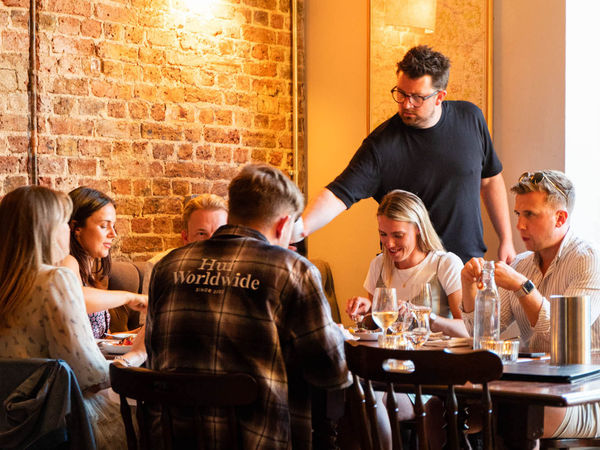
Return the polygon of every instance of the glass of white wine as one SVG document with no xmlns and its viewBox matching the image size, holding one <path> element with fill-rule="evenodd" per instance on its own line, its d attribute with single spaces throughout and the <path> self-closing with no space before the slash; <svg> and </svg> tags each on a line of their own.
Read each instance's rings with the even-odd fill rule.
<svg viewBox="0 0 600 450">
<path fill-rule="evenodd" d="M 376 288 L 374 293 L 372 307 L 372 316 L 374 321 L 382 330 L 382 338 L 385 339 L 388 330 L 398 317 L 398 305 L 395 288 Z"/>
</svg>

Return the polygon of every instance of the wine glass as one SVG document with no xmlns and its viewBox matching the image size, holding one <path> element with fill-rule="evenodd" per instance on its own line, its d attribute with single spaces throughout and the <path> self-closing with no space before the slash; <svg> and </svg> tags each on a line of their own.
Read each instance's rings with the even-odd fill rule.
<svg viewBox="0 0 600 450">
<path fill-rule="evenodd" d="M 376 288 L 374 293 L 372 307 L 372 316 L 374 321 L 382 330 L 385 335 L 388 329 L 396 320 L 398 316 L 398 305 L 396 295 L 396 288 Z"/>
<path fill-rule="evenodd" d="M 412 320 L 408 327 L 408 331 L 411 341 L 417 346 L 423 345 L 429 337 L 431 331 L 430 330 L 429 315 L 431 314 L 432 306 L 432 301 L 431 286 L 429 282 L 423 284 L 419 295 L 412 300 L 411 301 Z"/>
</svg>

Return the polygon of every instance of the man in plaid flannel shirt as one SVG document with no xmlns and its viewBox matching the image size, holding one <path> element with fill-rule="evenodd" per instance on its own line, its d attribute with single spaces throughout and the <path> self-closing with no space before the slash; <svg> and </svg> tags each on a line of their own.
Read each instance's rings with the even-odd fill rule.
<svg viewBox="0 0 600 450">
<path fill-rule="evenodd" d="M 229 185 L 229 223 L 219 228 L 209 240 L 193 243 L 171 252 L 154 269 L 150 286 L 146 336 L 149 367 L 156 370 L 192 369 L 215 374 L 243 372 L 253 375 L 259 384 L 259 400 L 238 414 L 244 449 L 266 449 L 311 448 L 311 418 L 310 385 L 325 389 L 343 388 L 349 383 L 341 332 L 332 320 L 329 306 L 322 289 L 319 272 L 307 259 L 287 249 L 295 221 L 302 212 L 304 201 L 299 189 L 281 171 L 266 165 L 246 165 Z M 204 428 L 212 443 L 210 448 L 225 448 L 227 442 L 226 415 L 213 410 L 211 425 Z"/>
</svg>

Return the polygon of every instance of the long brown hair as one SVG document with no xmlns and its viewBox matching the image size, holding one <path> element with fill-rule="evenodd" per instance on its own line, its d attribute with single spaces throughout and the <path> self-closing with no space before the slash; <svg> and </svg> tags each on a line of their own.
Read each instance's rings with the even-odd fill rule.
<svg viewBox="0 0 600 450">
<path fill-rule="evenodd" d="M 57 241 L 57 230 L 59 225 L 66 222 L 71 212 L 71 201 L 65 194 L 41 186 L 25 186 L 16 189 L 5 196 L 0 203 L 0 329 L 10 326 L 19 303 L 31 293 L 35 278 L 42 264 L 55 264 L 65 256 L 59 249 Z"/>
<path fill-rule="evenodd" d="M 70 192 L 69 195 L 73 203 L 73 211 L 70 220 L 71 231 L 70 244 L 70 254 L 77 260 L 79 268 L 81 279 L 84 285 L 91 286 L 95 286 L 107 276 L 109 275 L 111 267 L 111 262 L 110 251 L 107 257 L 94 260 L 82 246 L 76 238 L 75 229 L 79 227 L 85 227 L 87 219 L 93 214 L 108 204 L 112 204 L 116 208 L 115 202 L 104 193 L 88 187 L 79 187 Z"/>
</svg>

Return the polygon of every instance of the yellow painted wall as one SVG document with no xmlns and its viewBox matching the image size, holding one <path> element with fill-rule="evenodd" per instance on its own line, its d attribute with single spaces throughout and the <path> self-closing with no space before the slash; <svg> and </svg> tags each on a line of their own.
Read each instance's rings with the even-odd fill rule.
<svg viewBox="0 0 600 450">
<path fill-rule="evenodd" d="M 342 0 L 310 1 L 306 1 L 306 79 L 308 196 L 311 200 L 319 190 L 335 178 L 345 167 L 367 133 L 367 59 L 368 37 L 368 0 Z M 377 205 L 371 198 L 354 205 L 328 225 L 311 236 L 308 241 L 309 257 L 325 259 L 331 263 L 339 304 L 344 317 L 346 299 L 354 295 L 366 295 L 362 287 L 370 260 L 377 254 L 379 247 L 375 215 Z"/>
</svg>

